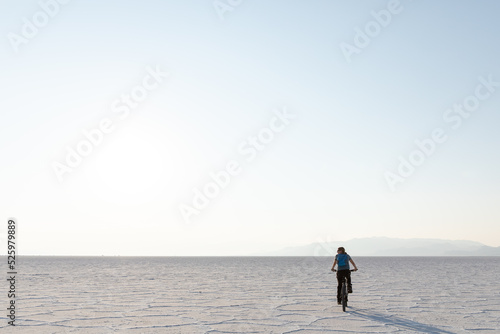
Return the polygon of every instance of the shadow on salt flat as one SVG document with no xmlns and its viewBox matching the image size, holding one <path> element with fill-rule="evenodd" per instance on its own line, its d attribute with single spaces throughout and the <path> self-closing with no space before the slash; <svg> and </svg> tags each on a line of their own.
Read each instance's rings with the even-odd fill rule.
<svg viewBox="0 0 500 334">
<path fill-rule="evenodd" d="M 400 329 L 407 329 L 420 332 L 434 334 L 454 334 L 454 332 L 443 330 L 429 325 L 406 319 L 398 317 L 361 309 L 357 309 L 351 306 L 349 313 L 356 316 L 366 319 L 382 323 L 386 325 L 394 326 Z"/>
</svg>

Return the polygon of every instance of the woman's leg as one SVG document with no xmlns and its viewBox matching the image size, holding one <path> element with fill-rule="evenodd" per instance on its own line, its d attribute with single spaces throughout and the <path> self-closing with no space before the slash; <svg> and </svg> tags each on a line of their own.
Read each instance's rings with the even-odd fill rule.
<svg viewBox="0 0 500 334">
<path fill-rule="evenodd" d="M 337 271 L 337 280 L 338 284 L 337 289 L 337 301 L 340 302 L 341 302 L 341 291 L 343 275 L 342 276 L 341 272 Z"/>
<path fill-rule="evenodd" d="M 351 293 L 352 293 L 352 289 L 351 276 L 351 272 L 349 271 L 347 271 L 347 276 L 348 292 Z"/>
</svg>

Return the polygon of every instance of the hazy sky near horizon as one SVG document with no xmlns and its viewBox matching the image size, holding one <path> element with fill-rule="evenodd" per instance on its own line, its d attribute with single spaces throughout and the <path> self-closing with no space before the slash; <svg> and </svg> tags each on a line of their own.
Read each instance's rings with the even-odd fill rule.
<svg viewBox="0 0 500 334">
<path fill-rule="evenodd" d="M 66 5 L 44 0 L 53 17 L 44 13 L 39 1 L 0 1 L 0 67 L 1 75 L 0 170 L 2 221 L 0 232 L 4 243 L 8 216 L 19 220 L 19 249 L 22 254 L 59 255 L 243 255 L 313 242 L 376 236 L 419 238 L 466 239 L 500 247 L 500 173 L 500 113 L 500 47 L 498 40 L 500 3 L 489 1 L 270 1 L 170 1 L 69 1 Z M 211 174 L 223 171 L 231 160 L 239 164 L 228 185 L 210 199 L 203 199 Z M 97 130 L 104 121 L 106 131 L 73 168 L 66 161 L 70 150 L 85 149 L 85 132 Z M 55 166 L 64 165 L 72 171 L 57 175 Z M 218 12 L 213 3 L 225 4 L 230 10 Z M 190 210 L 188 224 L 179 209 Z M 415 140 L 429 145 L 420 150 Z M 121 101 L 127 94 L 133 101 Z"/>
</svg>

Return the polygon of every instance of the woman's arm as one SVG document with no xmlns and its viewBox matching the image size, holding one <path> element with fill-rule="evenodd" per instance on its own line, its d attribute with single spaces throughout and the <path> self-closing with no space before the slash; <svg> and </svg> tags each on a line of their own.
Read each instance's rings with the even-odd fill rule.
<svg viewBox="0 0 500 334">
<path fill-rule="evenodd" d="M 337 265 L 337 259 L 335 259 L 331 269 L 331 271 L 335 271 L 335 268 L 334 270 L 336 263 Z"/>
<path fill-rule="evenodd" d="M 354 266 L 354 270 L 356 270 L 357 272 L 358 269 L 356 265 L 352 259 L 350 259 L 351 264 Z"/>
</svg>

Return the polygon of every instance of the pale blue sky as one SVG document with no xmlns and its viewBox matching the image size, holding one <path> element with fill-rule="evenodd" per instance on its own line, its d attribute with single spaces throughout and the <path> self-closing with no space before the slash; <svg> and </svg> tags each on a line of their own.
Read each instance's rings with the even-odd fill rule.
<svg viewBox="0 0 500 334">
<path fill-rule="evenodd" d="M 0 61 L 2 100 L 0 132 L 2 220 L 14 215 L 20 222 L 20 246 L 24 254 L 141 255 L 240 255 L 328 239 L 337 240 L 375 236 L 469 239 L 500 247 L 499 160 L 500 89 L 487 98 L 455 131 L 443 119 L 444 111 L 474 93 L 481 77 L 500 81 L 500 47 L 497 41 L 499 4 L 492 1 L 400 1 L 400 12 L 348 63 L 339 47 L 342 42 L 353 44 L 356 26 L 362 29 L 374 18 L 369 13 L 387 8 L 389 1 L 243 1 L 221 20 L 210 1 L 70 1 L 16 54 L 7 37 L 9 33 L 20 34 L 24 17 L 29 18 L 41 10 L 38 1 L 0 1 Z M 179 212 L 180 203 L 191 204 L 193 187 L 202 188 L 209 180 L 209 173 L 221 170 L 230 159 L 242 162 L 242 172 L 189 224 L 185 224 Z M 67 146 L 74 147 L 84 138 L 80 131 L 97 127 L 102 118 L 112 118 L 116 127 L 88 157 L 60 184 L 51 166 L 54 161 L 64 162 Z M 428 137 L 435 128 L 444 128 L 449 139 L 392 193 L 383 174 L 397 169 L 399 156 L 407 157 L 416 147 L 413 141 Z M 286 106 L 296 117 L 250 164 L 237 152 L 239 144 L 268 125 L 274 109 Z M 111 103 L 143 80 L 147 67 L 158 67 L 171 75 L 122 121 L 111 111 Z"/>
</svg>

